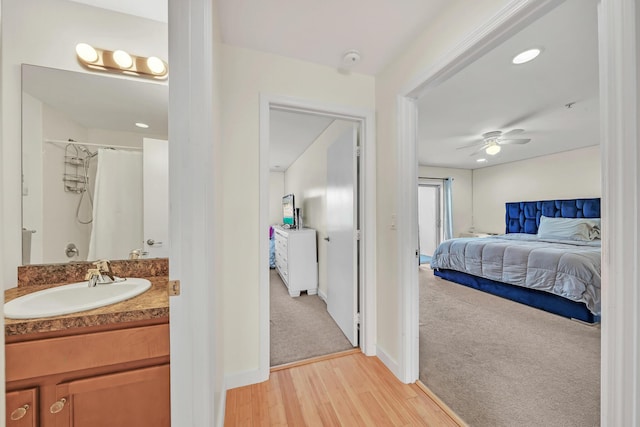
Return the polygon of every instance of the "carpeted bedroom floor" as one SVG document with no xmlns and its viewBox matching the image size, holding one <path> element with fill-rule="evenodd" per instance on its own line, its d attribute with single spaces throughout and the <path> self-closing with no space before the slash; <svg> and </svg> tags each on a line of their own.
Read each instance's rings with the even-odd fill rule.
<svg viewBox="0 0 640 427">
<path fill-rule="evenodd" d="M 420 380 L 472 427 L 528 426 L 574 426 L 587 427 L 599 425 L 600 407 L 600 326 L 590 326 L 440 279 L 426 265 L 420 267 Z"/>
<path fill-rule="evenodd" d="M 298 297 L 293 298 L 289 296 L 286 287 L 275 270 L 270 270 L 270 366 L 276 366 L 292 362 L 352 349 L 352 346 L 327 311 L 325 302 L 316 295 L 308 295 L 304 292 Z"/>
</svg>

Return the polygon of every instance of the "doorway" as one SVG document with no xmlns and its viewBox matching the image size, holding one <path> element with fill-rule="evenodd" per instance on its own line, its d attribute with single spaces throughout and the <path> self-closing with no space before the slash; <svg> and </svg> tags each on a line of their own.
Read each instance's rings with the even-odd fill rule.
<svg viewBox="0 0 640 427">
<path fill-rule="evenodd" d="M 270 363 L 272 367 L 348 350 L 358 345 L 357 316 L 358 272 L 357 247 L 354 230 L 357 225 L 358 210 L 357 165 L 358 123 L 348 120 L 272 108 L 270 127 L 270 232 Z"/>
<path fill-rule="evenodd" d="M 425 93 L 429 84 L 429 79 L 422 86 L 422 88 L 416 89 L 416 97 L 418 97 Z M 449 65 L 445 67 L 452 67 L 449 69 L 449 73 L 454 74 L 452 69 L 456 66 L 462 68 L 461 64 Z M 411 356 L 407 353 L 405 360 L 411 364 L 416 360 L 411 358 Z M 414 106 L 416 105 L 413 100 L 405 99 L 407 102 L 407 106 L 411 105 Z M 409 375 L 413 375 L 413 372 L 411 372 L 412 367 L 409 367 L 407 371 Z M 411 347 L 407 346 L 406 345 L 405 350 L 412 351 Z M 469 54 L 469 52 L 465 52 L 465 56 L 475 56 Z M 598 387 L 593 387 L 596 391 L 596 396 L 598 391 Z M 521 29 L 525 25 L 521 23 L 519 26 Z M 415 320 L 415 325 L 419 324 L 418 323 L 417 319 L 413 319 Z M 596 340 L 598 344 L 600 340 Z M 466 230 L 459 230 L 461 231 L 467 231 Z M 532 22 L 529 19 L 528 22 Z M 473 237 L 472 235 L 467 237 Z M 412 147 L 415 148 L 415 145 Z M 536 15 L 539 17 L 540 15 Z M 487 47 L 485 46 L 483 49 Z M 410 121 L 410 119 L 407 120 Z M 464 64 L 467 65 L 469 64 Z M 474 182 L 475 184 L 475 179 Z M 493 231 L 495 230 L 490 230 Z"/>
<path fill-rule="evenodd" d="M 421 265 L 430 263 L 433 253 L 442 240 L 442 224 L 441 220 L 442 216 L 441 205 L 441 184 L 428 183 L 428 180 L 419 179 L 418 188 L 418 225 L 419 247 L 419 264 Z"/>
<path fill-rule="evenodd" d="M 260 131 L 260 230 L 269 229 L 269 173 L 270 125 L 272 111 L 286 111 L 309 114 L 347 121 L 356 124 L 359 132 L 360 167 L 356 178 L 359 190 L 354 203 L 359 207 L 355 220 L 358 225 L 356 245 L 358 265 L 356 273 L 360 284 L 359 291 L 355 299 L 358 309 L 356 314 L 358 325 L 359 348 L 367 355 L 375 354 L 375 233 L 375 133 L 374 112 L 355 108 L 271 95 L 261 95 Z M 260 356 L 260 371 L 262 378 L 268 378 L 270 367 L 270 303 L 269 234 L 265 232 L 260 235 Z"/>
</svg>

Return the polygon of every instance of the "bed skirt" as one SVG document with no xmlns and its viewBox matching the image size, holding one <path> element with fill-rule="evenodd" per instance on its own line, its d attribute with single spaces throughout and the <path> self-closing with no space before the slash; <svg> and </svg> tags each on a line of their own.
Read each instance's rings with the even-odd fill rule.
<svg viewBox="0 0 640 427">
<path fill-rule="evenodd" d="M 546 311 L 555 314 L 589 323 L 600 323 L 600 317 L 591 313 L 584 303 L 575 302 L 557 295 L 542 291 L 518 286 L 495 281 L 452 270 L 442 269 L 435 269 L 434 274 L 444 279 L 476 289 L 514 301 Z"/>
</svg>

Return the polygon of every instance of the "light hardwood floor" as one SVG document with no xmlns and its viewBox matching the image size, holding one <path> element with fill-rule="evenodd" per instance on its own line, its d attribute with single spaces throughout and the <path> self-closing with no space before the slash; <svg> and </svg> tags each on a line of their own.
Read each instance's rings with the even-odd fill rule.
<svg viewBox="0 0 640 427">
<path fill-rule="evenodd" d="M 290 427 L 315 426 L 460 426 L 442 408 L 415 384 L 407 385 L 399 382 L 377 357 L 368 357 L 358 351 L 305 364 L 296 364 L 289 367 L 272 370 L 269 381 L 229 390 L 227 396 L 225 426 L 286 426 Z"/>
</svg>

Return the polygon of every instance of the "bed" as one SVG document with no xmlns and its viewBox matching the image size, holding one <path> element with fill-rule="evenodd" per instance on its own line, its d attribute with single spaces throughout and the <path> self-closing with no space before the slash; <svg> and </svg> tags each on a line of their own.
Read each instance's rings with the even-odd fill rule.
<svg viewBox="0 0 640 427">
<path fill-rule="evenodd" d="M 434 274 L 444 279 L 518 302 L 556 314 L 590 323 L 600 322 L 600 288 L 601 272 L 600 223 L 600 198 L 513 202 L 505 203 L 506 234 L 480 238 L 457 238 L 442 242 L 434 252 L 431 264 Z"/>
</svg>

